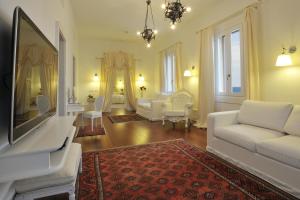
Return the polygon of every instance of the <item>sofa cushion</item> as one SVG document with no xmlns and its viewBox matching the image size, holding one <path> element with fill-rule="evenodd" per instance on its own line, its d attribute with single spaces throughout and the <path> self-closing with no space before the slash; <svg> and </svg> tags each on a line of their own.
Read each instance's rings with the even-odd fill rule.
<svg viewBox="0 0 300 200">
<path fill-rule="evenodd" d="M 286 123 L 284 127 L 284 131 L 289 134 L 291 135 L 300 136 L 300 106 L 295 106 Z"/>
<path fill-rule="evenodd" d="M 17 193 L 22 193 L 39 189 L 63 185 L 71 183 L 76 180 L 78 170 L 81 157 L 81 145 L 79 144 L 72 143 L 69 152 L 65 161 L 65 164 L 62 169 L 55 173 L 43 176 L 32 178 L 21 180 L 16 182 L 15 187 Z"/>
<path fill-rule="evenodd" d="M 269 140 L 263 141 L 257 144 L 257 152 L 263 155 L 278 161 L 289 165 L 300 169 L 300 137 L 296 136 L 288 135 L 283 137 L 271 139 Z"/>
<path fill-rule="evenodd" d="M 264 102 L 254 101 L 246 100 L 248 101 L 244 101 L 241 107 L 240 112 L 238 118 L 238 122 L 244 124 L 252 125 L 279 131 L 284 132 L 284 126 L 293 107 L 293 105 L 288 103 L 284 103 Z"/>
<path fill-rule="evenodd" d="M 249 151 L 256 152 L 256 144 L 261 141 L 268 139 L 276 138 L 284 136 L 284 134 L 280 132 L 268 129 L 247 125 L 240 124 L 238 125 L 233 125 L 217 128 L 216 128 L 214 133 L 216 137 L 220 138 L 226 141 L 234 144 L 249 150 Z"/>
<path fill-rule="evenodd" d="M 143 102 L 145 103 L 139 103 L 138 106 L 143 107 L 141 108 L 151 109 L 151 103 L 149 102 L 150 103 Z"/>
</svg>

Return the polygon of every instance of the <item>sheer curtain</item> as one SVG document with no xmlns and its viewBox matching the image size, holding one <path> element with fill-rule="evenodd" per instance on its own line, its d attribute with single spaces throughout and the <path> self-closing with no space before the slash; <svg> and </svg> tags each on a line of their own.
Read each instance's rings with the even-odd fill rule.
<svg viewBox="0 0 300 200">
<path fill-rule="evenodd" d="M 116 71 L 116 65 L 115 54 L 113 53 L 105 53 L 102 60 L 101 61 L 101 67 L 100 86 L 100 95 L 106 97 L 104 98 L 103 111 L 108 112 L 112 111 L 111 110 L 112 95 L 113 93 L 114 85 L 116 77 L 114 75 Z"/>
<path fill-rule="evenodd" d="M 160 88 L 160 92 L 163 93 L 165 92 L 166 85 L 165 84 L 165 70 L 164 66 L 165 62 L 165 57 L 166 55 L 164 51 L 161 51 L 159 54 L 159 74 L 160 72 L 159 76 Z"/>
<path fill-rule="evenodd" d="M 136 93 L 135 68 L 135 61 L 132 55 L 124 54 L 125 61 L 124 59 L 125 64 L 124 67 L 125 67 L 124 72 L 124 79 L 126 96 L 128 101 L 128 105 L 127 109 L 131 110 L 135 110 L 136 108 Z"/>
<path fill-rule="evenodd" d="M 175 91 L 177 91 L 183 88 L 182 73 L 182 62 L 181 43 L 179 42 L 175 44 L 166 49 L 162 50 L 160 53 L 160 84 L 161 92 L 166 92 L 166 85 L 164 81 L 166 77 L 165 64 L 165 60 L 168 55 L 173 55 L 174 57 L 174 78 L 173 83 L 175 87 Z"/>
<path fill-rule="evenodd" d="M 214 112 L 215 100 L 214 75 L 215 77 L 214 69 L 213 44 L 214 36 L 214 32 L 212 27 L 207 27 L 209 28 L 204 29 L 199 32 L 200 46 L 200 51 L 199 74 L 199 106 L 198 104 L 200 118 L 197 122 L 196 126 L 200 128 L 207 128 L 207 117 L 209 113 Z"/>
<path fill-rule="evenodd" d="M 243 18 L 244 40 L 244 61 L 246 69 L 246 94 L 247 99 L 256 100 L 260 100 L 260 79 L 259 70 L 258 47 L 258 38 L 257 34 L 258 20 L 258 11 L 256 6 L 252 6 L 246 7 L 243 13 Z"/>
</svg>

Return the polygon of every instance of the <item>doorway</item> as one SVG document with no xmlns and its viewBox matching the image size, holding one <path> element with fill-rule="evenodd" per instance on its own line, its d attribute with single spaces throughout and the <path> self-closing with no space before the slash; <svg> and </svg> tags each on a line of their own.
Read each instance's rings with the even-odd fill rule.
<svg viewBox="0 0 300 200">
<path fill-rule="evenodd" d="M 66 115 L 66 95 L 65 90 L 66 86 L 65 81 L 66 63 L 66 42 L 65 38 L 60 30 L 59 31 L 59 76 L 58 103 L 58 112 L 59 116 L 63 116 Z"/>
</svg>

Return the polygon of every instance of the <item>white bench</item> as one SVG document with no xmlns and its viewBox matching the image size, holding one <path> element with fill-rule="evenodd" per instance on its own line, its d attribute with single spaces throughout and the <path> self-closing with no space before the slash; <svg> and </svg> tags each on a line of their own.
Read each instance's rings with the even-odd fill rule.
<svg viewBox="0 0 300 200">
<path fill-rule="evenodd" d="M 82 172 L 82 163 L 81 159 L 82 153 L 81 146 L 80 144 L 72 143 L 64 165 L 62 169 L 57 172 L 53 174 L 22 180 L 16 182 L 15 185 L 16 195 L 15 200 L 32 200 L 38 198 L 46 197 L 58 194 L 69 193 L 69 200 L 75 200 L 75 188 L 78 171 Z"/>
</svg>

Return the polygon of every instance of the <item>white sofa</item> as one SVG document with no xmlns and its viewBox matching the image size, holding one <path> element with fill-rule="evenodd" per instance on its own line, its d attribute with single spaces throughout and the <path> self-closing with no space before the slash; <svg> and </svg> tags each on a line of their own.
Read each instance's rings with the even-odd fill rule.
<svg viewBox="0 0 300 200">
<path fill-rule="evenodd" d="M 149 99 L 143 98 L 137 99 L 137 108 L 136 113 L 150 120 L 150 121 L 154 121 L 161 120 L 163 116 L 163 114 L 162 110 L 164 102 L 166 102 L 169 97 L 169 95 L 165 94 L 161 94 L 157 95 L 157 98 L 153 99 Z"/>
<path fill-rule="evenodd" d="M 240 111 L 233 111 L 214 113 L 208 115 L 208 139 L 207 150 L 240 167 L 260 177 L 276 186 L 297 197 L 300 198 L 300 106 L 294 106 L 288 103 L 275 103 L 267 102 L 245 101 L 242 105 Z"/>
</svg>

